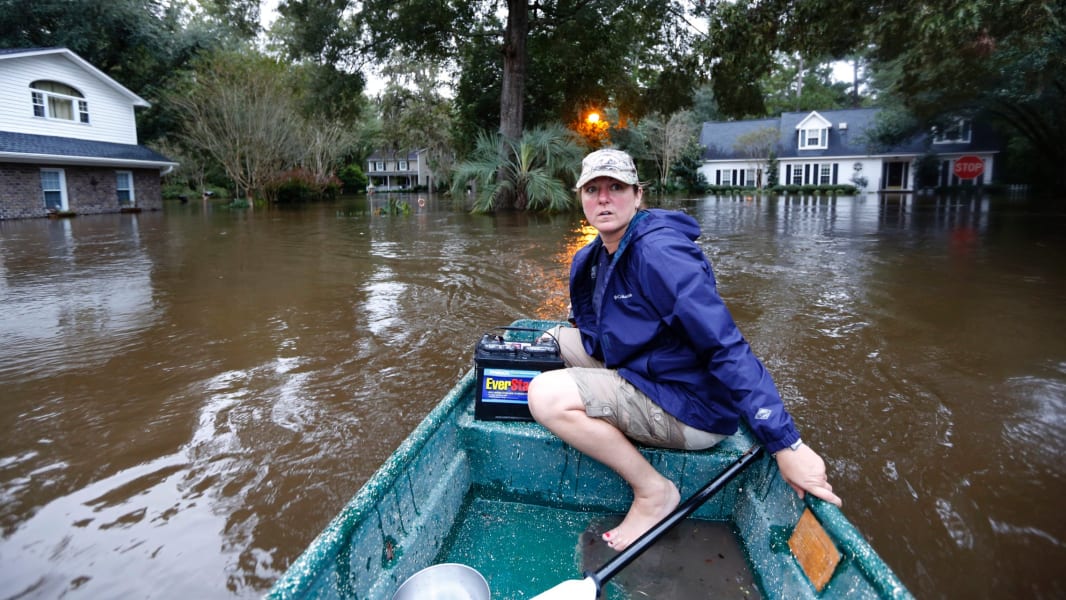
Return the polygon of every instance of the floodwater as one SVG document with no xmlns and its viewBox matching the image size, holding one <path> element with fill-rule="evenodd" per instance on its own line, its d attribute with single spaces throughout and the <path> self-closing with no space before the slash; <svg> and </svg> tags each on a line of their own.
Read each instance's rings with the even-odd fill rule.
<svg viewBox="0 0 1066 600">
<path fill-rule="evenodd" d="M 569 256 L 592 236 L 577 215 L 473 216 L 432 197 L 408 216 L 375 215 L 360 198 L 291 208 L 231 212 L 211 204 L 167 205 L 163 212 L 0 223 L 0 598 L 251 598 L 260 597 L 471 364 L 473 346 L 482 332 L 520 317 L 563 318 Z M 1066 204 L 1044 209 L 1022 200 L 871 197 L 834 199 L 696 198 L 668 202 L 698 218 L 705 231 L 700 243 L 715 266 L 721 292 L 744 333 L 777 381 L 805 439 L 825 457 L 845 512 L 917 597 L 1066 597 L 1066 521 L 1061 510 L 1066 484 L 1066 222 Z"/>
</svg>

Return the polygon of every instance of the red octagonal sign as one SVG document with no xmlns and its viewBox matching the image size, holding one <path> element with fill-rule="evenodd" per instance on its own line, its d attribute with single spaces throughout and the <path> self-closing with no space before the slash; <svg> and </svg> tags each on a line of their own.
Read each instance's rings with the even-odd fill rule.
<svg viewBox="0 0 1066 600">
<path fill-rule="evenodd" d="M 980 157 L 973 155 L 967 155 L 959 158 L 955 161 L 953 169 L 954 175 L 961 179 L 973 179 L 981 175 L 984 170 L 984 163 Z"/>
</svg>

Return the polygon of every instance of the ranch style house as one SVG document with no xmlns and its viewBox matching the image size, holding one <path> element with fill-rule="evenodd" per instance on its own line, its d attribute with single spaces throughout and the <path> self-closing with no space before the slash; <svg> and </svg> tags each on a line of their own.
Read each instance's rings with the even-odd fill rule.
<svg viewBox="0 0 1066 600">
<path fill-rule="evenodd" d="M 6 219 L 161 209 L 161 177 L 176 167 L 177 163 L 138 143 L 134 109 L 148 107 L 149 103 L 66 48 L 32 48 L 24 49 L 0 49 L 0 219 Z"/>
<path fill-rule="evenodd" d="M 767 186 L 770 151 L 777 157 L 777 184 L 782 185 L 854 185 L 862 192 L 912 192 L 920 189 L 916 162 L 926 155 L 935 155 L 937 163 L 936 181 L 923 183 L 941 186 L 957 185 L 964 181 L 979 185 L 992 181 L 1000 142 L 992 130 L 966 119 L 958 119 L 952 127 L 916 136 L 894 147 L 874 149 L 867 138 L 880 108 L 852 109 L 782 113 L 778 118 L 703 123 L 699 139 L 703 152 L 700 170 L 709 185 L 760 188 Z"/>
</svg>

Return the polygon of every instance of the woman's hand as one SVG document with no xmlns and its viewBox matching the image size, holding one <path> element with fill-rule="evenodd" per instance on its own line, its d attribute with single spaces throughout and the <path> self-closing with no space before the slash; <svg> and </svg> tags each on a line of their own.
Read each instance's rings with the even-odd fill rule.
<svg viewBox="0 0 1066 600">
<path fill-rule="evenodd" d="M 832 492 L 832 488 L 827 479 L 825 465 L 823 459 L 807 445 L 803 444 L 796 451 L 786 448 L 774 454 L 777 461 L 778 467 L 782 477 L 797 493 L 802 498 L 808 492 L 839 507 L 842 506 L 842 499 Z"/>
</svg>

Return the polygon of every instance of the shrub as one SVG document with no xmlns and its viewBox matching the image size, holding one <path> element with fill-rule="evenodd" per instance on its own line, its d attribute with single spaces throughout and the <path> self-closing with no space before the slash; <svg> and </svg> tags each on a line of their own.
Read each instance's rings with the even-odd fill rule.
<svg viewBox="0 0 1066 600">
<path fill-rule="evenodd" d="M 352 193 L 365 190 L 369 182 L 368 178 L 358 163 L 351 163 L 342 167 L 338 172 L 338 177 L 343 185 L 343 189 L 348 193 Z"/>
<path fill-rule="evenodd" d="M 317 175 L 306 169 L 297 168 L 284 172 L 273 178 L 266 188 L 268 196 L 279 202 L 304 202 L 313 200 L 334 198 L 342 187 L 341 179 L 331 175 L 327 179 Z"/>
</svg>

